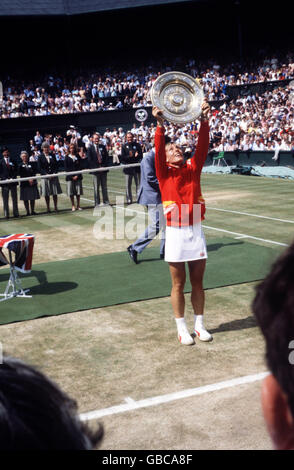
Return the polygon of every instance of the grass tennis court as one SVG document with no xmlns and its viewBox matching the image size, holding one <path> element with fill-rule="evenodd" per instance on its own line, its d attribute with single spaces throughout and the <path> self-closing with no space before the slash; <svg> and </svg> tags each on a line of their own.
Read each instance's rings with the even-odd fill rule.
<svg viewBox="0 0 294 470">
<path fill-rule="evenodd" d="M 82 260 L 115 260 L 104 281 L 102 291 L 105 298 L 114 295 L 118 280 L 129 294 L 123 303 L 95 307 L 87 305 L 74 311 L 25 321 L 14 321 L 0 326 L 0 338 L 4 351 L 24 359 L 37 366 L 60 384 L 64 390 L 76 399 L 83 417 L 99 419 L 105 426 L 105 437 L 101 449 L 271 449 L 271 444 L 265 429 L 260 407 L 260 379 L 267 369 L 264 359 L 263 341 L 250 310 L 255 285 L 279 253 L 292 241 L 294 224 L 293 203 L 294 188 L 292 181 L 248 176 L 203 174 L 202 189 L 207 205 L 206 219 L 203 224 L 208 246 L 219 248 L 208 252 L 207 282 L 213 278 L 219 282 L 208 286 L 206 293 L 206 324 L 215 339 L 209 344 L 197 342 L 189 348 L 178 344 L 166 283 L 162 296 L 155 298 L 161 273 L 168 275 L 167 266 L 156 258 L 159 253 L 159 241 L 155 240 L 140 259 L 141 263 L 136 266 L 128 258 L 126 248 L 130 241 L 123 238 L 102 240 L 95 237 L 99 215 L 93 211 L 93 196 L 91 176 L 84 177 L 83 211 L 71 213 L 68 196 L 60 196 L 59 213 L 46 214 L 42 199 L 35 208 L 39 216 L 0 220 L 2 234 L 32 232 L 36 237 L 32 272 L 39 272 L 38 276 L 22 276 L 23 282 L 39 286 L 48 279 L 53 285 L 59 274 L 68 286 L 84 274 L 81 267 Z M 118 217 L 124 214 L 126 226 L 135 220 L 139 231 L 145 220 L 144 207 L 135 204 L 111 209 Z M 124 176 L 119 168 L 108 173 L 109 194 L 114 205 L 116 196 L 124 196 Z M 142 268 L 147 269 L 150 292 L 145 298 L 136 296 Z M 13 299 L 0 303 L 0 315 L 5 319 L 16 300 L 27 310 L 30 299 Z M 62 292 L 71 297 L 76 289 L 63 290 L 54 285 L 49 299 L 53 309 L 57 297 L 62 303 Z M 91 294 L 96 272 L 93 267 L 89 280 L 87 301 Z M 192 315 L 187 291 L 187 324 L 192 327 Z M 230 256 L 237 273 L 223 267 Z M 113 226 L 107 225 L 105 235 L 116 230 L 117 217 Z M 0 269 L 1 289 L 7 271 Z M 105 222 L 109 220 L 110 214 L 105 214 Z M 154 269 L 154 287 L 151 278 Z M 69 266 L 67 277 L 65 265 Z M 83 306 L 83 298 L 78 301 Z"/>
</svg>

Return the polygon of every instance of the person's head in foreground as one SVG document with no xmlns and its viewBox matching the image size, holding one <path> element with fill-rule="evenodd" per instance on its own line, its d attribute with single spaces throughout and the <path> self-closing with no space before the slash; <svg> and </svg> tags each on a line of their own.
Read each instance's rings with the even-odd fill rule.
<svg viewBox="0 0 294 470">
<path fill-rule="evenodd" d="M 17 359 L 4 355 L 0 368 L 0 450 L 90 450 L 95 448 L 102 439 L 103 435 L 103 427 L 99 427 L 96 431 L 92 431 L 78 419 L 76 402 L 69 397 L 52 381 L 33 367 Z"/>
<path fill-rule="evenodd" d="M 265 340 L 266 352 L 266 358 L 270 373 L 264 380 L 262 384 L 262 407 L 269 434 L 276 449 L 294 449 L 294 352 L 292 352 L 294 348 L 294 242 L 278 259 L 265 280 L 259 285 L 252 305 L 252 309 Z"/>
</svg>

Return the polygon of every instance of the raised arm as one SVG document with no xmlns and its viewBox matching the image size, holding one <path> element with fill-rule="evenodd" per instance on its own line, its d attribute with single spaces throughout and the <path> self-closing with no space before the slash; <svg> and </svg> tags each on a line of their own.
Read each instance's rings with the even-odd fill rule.
<svg viewBox="0 0 294 470">
<path fill-rule="evenodd" d="M 205 100 L 202 106 L 202 113 L 200 118 L 201 122 L 196 150 L 192 158 L 192 165 L 201 171 L 205 162 L 208 153 L 209 143 L 209 116 L 210 108 L 209 103 Z"/>
<path fill-rule="evenodd" d="M 155 106 L 152 111 L 153 116 L 157 119 L 157 126 L 155 134 L 155 164 L 156 174 L 158 179 L 165 176 L 167 172 L 166 158 L 165 147 L 165 137 L 164 120 L 162 116 L 162 112 Z"/>
</svg>

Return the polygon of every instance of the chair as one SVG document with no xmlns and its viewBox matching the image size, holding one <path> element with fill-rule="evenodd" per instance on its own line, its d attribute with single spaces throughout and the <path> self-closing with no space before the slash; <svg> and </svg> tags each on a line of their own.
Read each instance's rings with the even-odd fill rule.
<svg viewBox="0 0 294 470">
<path fill-rule="evenodd" d="M 218 165 L 219 167 L 221 162 L 225 164 L 227 166 L 229 166 L 224 157 L 225 153 L 224 151 L 220 151 L 216 156 L 212 158 L 213 162 L 213 167 L 217 161 L 217 167 Z"/>
</svg>

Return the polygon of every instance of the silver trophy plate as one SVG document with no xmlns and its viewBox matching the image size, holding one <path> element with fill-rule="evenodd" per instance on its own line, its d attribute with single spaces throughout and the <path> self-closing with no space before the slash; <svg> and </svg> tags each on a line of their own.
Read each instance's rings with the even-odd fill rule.
<svg viewBox="0 0 294 470">
<path fill-rule="evenodd" d="M 204 93 L 197 80 L 187 74 L 181 72 L 174 71 L 161 74 L 155 81 L 151 89 L 150 95 L 152 104 L 161 110 L 164 119 L 173 123 L 187 123 L 195 121 L 200 115 L 202 111 L 202 105 L 204 98 Z"/>
</svg>

